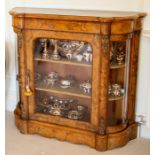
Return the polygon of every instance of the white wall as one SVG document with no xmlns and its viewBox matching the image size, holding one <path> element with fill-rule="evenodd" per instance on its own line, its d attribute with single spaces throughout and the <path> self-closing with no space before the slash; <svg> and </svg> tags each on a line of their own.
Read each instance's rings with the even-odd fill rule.
<svg viewBox="0 0 155 155">
<path fill-rule="evenodd" d="M 14 33 L 13 32 L 11 25 L 11 17 L 8 13 L 8 11 L 12 9 L 13 7 L 22 6 L 36 7 L 47 8 L 61 8 L 82 9 L 105 10 L 111 10 L 134 11 L 144 11 L 148 13 L 148 15 L 146 19 L 145 17 L 144 24 L 144 30 L 142 34 L 141 43 L 141 48 L 139 66 L 138 78 L 137 99 L 136 115 L 138 115 L 142 114 L 146 116 L 146 125 L 143 126 L 142 129 L 141 135 L 144 137 L 149 137 L 149 123 L 150 125 L 149 118 L 149 77 L 149 41 L 150 43 L 149 36 L 149 0 L 138 0 L 134 1 L 128 0 L 92 0 L 6 0 L 6 109 L 10 111 L 13 111 L 17 102 L 17 96 L 16 77 L 15 79 L 16 73 L 16 68 L 17 64 L 16 57 L 16 37 Z"/>
<path fill-rule="evenodd" d="M 136 115 L 144 115 L 146 123 L 141 127 L 141 136 L 146 137 L 150 137 L 150 11 L 149 13 L 150 7 L 150 0 L 141 0 L 143 1 L 143 5 L 142 10 L 143 11 L 147 13 L 147 16 L 144 21 L 143 32 L 141 38 L 140 50 L 139 61 L 139 66 L 138 79 L 137 90 L 136 111 Z"/>
</svg>

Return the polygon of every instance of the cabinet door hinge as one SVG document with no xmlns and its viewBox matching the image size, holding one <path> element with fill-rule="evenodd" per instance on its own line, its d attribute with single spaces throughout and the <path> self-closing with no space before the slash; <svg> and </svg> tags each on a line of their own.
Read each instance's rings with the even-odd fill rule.
<svg viewBox="0 0 155 155">
<path fill-rule="evenodd" d="M 20 77 L 18 73 L 16 76 L 16 80 L 19 81 L 20 79 Z"/>
<path fill-rule="evenodd" d="M 20 85 L 21 83 L 21 77 L 18 73 L 16 76 L 16 80 L 17 80 Z"/>
</svg>

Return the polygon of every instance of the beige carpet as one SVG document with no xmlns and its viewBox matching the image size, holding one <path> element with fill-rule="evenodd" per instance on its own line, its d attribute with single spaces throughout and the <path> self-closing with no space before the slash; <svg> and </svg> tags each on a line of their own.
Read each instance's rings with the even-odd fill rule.
<svg viewBox="0 0 155 155">
<path fill-rule="evenodd" d="M 62 142 L 55 139 L 50 139 L 35 135 L 24 135 L 19 132 L 16 128 L 14 124 L 14 118 L 12 113 L 8 112 L 6 114 L 6 155 L 103 155 L 101 154 L 108 155 L 149 155 L 149 140 L 145 139 L 138 139 L 130 141 L 125 147 L 120 148 L 104 152 L 99 152 L 95 150 L 84 145 L 77 145 L 66 142 Z"/>
</svg>

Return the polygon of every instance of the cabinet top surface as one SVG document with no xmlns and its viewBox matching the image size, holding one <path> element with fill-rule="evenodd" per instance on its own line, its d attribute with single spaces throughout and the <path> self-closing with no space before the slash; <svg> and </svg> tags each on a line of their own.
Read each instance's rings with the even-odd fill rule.
<svg viewBox="0 0 155 155">
<path fill-rule="evenodd" d="M 131 19 L 140 18 L 145 16 L 146 15 L 145 13 L 135 12 L 130 12 L 112 11 L 106 11 L 88 10 L 79 10 L 65 9 L 61 9 L 37 8 L 19 7 L 15 7 L 17 8 L 13 8 L 10 12 L 11 15 L 16 16 L 20 16 L 32 18 L 48 18 L 60 19 L 61 16 L 61 19 L 65 19 L 70 20 L 68 19 L 75 20 L 77 19 L 82 20 L 99 21 L 106 20 L 104 21 L 114 20 Z"/>
</svg>

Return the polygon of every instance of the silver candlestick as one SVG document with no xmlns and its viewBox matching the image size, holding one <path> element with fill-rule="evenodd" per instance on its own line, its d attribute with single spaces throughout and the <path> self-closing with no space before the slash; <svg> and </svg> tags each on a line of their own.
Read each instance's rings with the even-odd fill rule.
<svg viewBox="0 0 155 155">
<path fill-rule="evenodd" d="M 52 59 L 56 60 L 60 60 L 61 58 L 58 52 L 58 44 L 57 43 L 58 41 L 54 39 L 50 39 L 50 41 L 54 46 L 54 50 L 51 56 Z"/>
<path fill-rule="evenodd" d="M 42 56 L 44 58 L 49 58 L 49 53 L 47 49 L 47 39 L 44 39 L 44 48 Z"/>
</svg>

